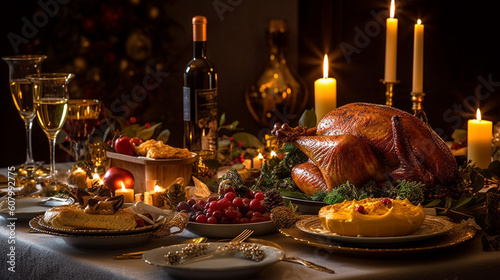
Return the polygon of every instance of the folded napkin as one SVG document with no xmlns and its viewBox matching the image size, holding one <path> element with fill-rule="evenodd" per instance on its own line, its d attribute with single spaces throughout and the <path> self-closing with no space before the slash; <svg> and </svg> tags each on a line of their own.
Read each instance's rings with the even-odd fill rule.
<svg viewBox="0 0 500 280">
<path fill-rule="evenodd" d="M 157 207 L 147 204 L 143 202 L 136 202 L 135 204 L 130 207 L 126 209 L 136 214 L 147 222 L 151 224 L 153 224 L 160 221 L 164 218 L 166 221 L 170 221 L 175 215 L 175 212 L 170 210 L 161 209 Z M 152 220 L 148 217 L 143 214 L 148 213 L 154 218 Z"/>
</svg>

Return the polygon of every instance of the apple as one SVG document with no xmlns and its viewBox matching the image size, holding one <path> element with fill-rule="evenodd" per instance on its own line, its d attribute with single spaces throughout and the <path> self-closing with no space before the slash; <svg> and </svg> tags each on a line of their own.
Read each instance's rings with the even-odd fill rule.
<svg viewBox="0 0 500 280">
<path fill-rule="evenodd" d="M 118 138 L 117 138 L 114 143 L 114 147 L 115 151 L 121 154 L 125 154 L 127 155 L 134 156 L 135 154 L 134 144 L 131 142 L 131 138 L 126 136 Z"/>
<path fill-rule="evenodd" d="M 138 146 L 143 143 L 143 140 L 142 139 L 137 137 L 134 137 L 130 139 L 130 142 L 136 146 Z"/>
<path fill-rule="evenodd" d="M 112 167 L 108 169 L 103 178 L 103 184 L 111 190 L 122 189 L 121 183 L 122 181 L 126 189 L 133 189 L 134 184 L 135 182 L 133 174 L 129 171 L 123 168 L 117 167 Z"/>
</svg>

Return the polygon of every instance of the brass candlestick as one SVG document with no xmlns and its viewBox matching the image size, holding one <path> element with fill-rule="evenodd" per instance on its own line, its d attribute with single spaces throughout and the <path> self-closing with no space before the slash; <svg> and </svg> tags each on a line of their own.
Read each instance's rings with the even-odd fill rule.
<svg viewBox="0 0 500 280">
<path fill-rule="evenodd" d="M 425 93 L 421 92 L 411 92 L 412 99 L 411 97 L 411 99 L 413 103 L 412 108 L 415 114 L 419 111 L 423 111 L 423 106 L 422 104 L 424 99 Z"/>
<path fill-rule="evenodd" d="M 393 95 L 393 88 L 395 84 L 399 83 L 399 81 L 393 82 L 386 81 L 382 80 L 379 81 L 386 85 L 386 90 L 385 97 L 386 95 L 386 100 L 385 104 L 388 106 L 392 106 L 393 105 L 392 101 Z"/>
</svg>

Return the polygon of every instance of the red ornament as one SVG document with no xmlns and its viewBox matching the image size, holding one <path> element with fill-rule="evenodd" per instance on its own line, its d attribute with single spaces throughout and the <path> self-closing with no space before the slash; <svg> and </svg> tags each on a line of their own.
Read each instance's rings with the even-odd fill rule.
<svg viewBox="0 0 500 280">
<path fill-rule="evenodd" d="M 123 182 L 125 188 L 129 189 L 133 189 L 135 181 L 133 174 L 129 171 L 123 168 L 117 167 L 111 167 L 105 174 L 103 180 L 103 184 L 111 190 L 121 189 L 122 187 L 121 183 Z"/>
</svg>

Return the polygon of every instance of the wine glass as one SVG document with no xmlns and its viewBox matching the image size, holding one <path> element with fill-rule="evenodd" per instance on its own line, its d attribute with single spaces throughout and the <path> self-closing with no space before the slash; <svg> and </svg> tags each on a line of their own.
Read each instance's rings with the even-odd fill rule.
<svg viewBox="0 0 500 280">
<path fill-rule="evenodd" d="M 33 89 L 35 110 L 39 124 L 49 139 L 50 153 L 50 177 L 54 183 L 56 181 L 55 164 L 55 143 L 57 135 L 62 128 L 67 118 L 69 94 L 68 91 L 67 86 L 70 80 L 74 78 L 74 75 L 69 73 L 41 73 L 43 74 L 30 75 L 29 78 L 33 83 Z"/>
<path fill-rule="evenodd" d="M 92 134 L 96 124 L 99 119 L 100 111 L 102 103 L 98 100 L 84 99 L 71 99 L 68 103 L 68 110 L 67 119 L 64 125 L 63 129 L 71 140 L 74 153 L 75 162 L 81 160 L 81 155 L 85 153 L 85 145 L 83 145 L 84 141 L 87 140 L 88 136 Z"/>
<path fill-rule="evenodd" d="M 1 57 L 9 65 L 9 76 L 10 90 L 16 107 L 25 124 L 26 134 L 26 159 L 24 166 L 29 173 L 34 170 L 35 166 L 32 150 L 32 126 L 35 115 L 33 96 L 33 84 L 26 76 L 40 73 L 41 64 L 47 57 L 43 55 L 16 55 L 14 56 Z"/>
</svg>

